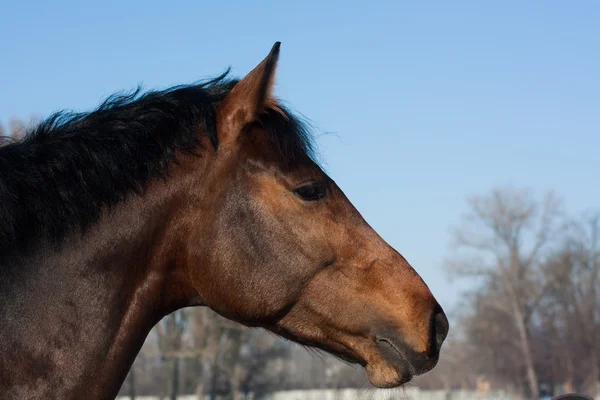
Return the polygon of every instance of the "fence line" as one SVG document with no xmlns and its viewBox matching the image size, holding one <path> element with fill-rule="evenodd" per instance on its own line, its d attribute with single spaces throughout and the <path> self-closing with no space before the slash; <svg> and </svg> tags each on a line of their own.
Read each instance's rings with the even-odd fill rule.
<svg viewBox="0 0 600 400">
<path fill-rule="evenodd" d="M 299 390 L 277 391 L 266 397 L 267 400 L 512 400 L 504 391 L 492 391 L 485 393 L 478 392 L 473 390 L 457 390 L 453 391 L 437 390 L 421 390 L 418 388 L 407 388 L 405 389 L 367 389 L 313 390 Z M 176 400 L 199 400 L 196 395 L 185 395 L 183 396 L 178 396 Z M 156 396 L 137 396 L 135 400 L 163 400 Z M 129 396 L 120 396 L 115 400 L 130 400 Z M 241 396 L 240 400 L 255 400 L 250 396 L 246 399 Z M 210 400 L 207 395 L 204 400 Z"/>
</svg>

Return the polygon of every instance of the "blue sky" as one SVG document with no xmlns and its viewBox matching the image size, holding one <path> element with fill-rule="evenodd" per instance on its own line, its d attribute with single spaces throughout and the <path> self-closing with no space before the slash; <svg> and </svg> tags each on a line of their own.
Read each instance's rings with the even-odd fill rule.
<svg viewBox="0 0 600 400">
<path fill-rule="evenodd" d="M 600 3 L 593 1 L 412 2 L 392 1 L 300 1 L 222 1 L 103 1 L 92 5 L 77 1 L 36 2 L 0 0 L 0 119 L 5 125 L 11 115 L 26 119 L 31 114 L 45 115 L 62 108 L 88 110 L 114 91 L 132 89 L 140 82 L 147 88 L 159 88 L 215 76 L 231 65 L 235 75 L 242 76 L 265 56 L 275 41 L 283 41 L 276 92 L 287 104 L 313 121 L 324 165 L 370 224 L 411 262 L 447 309 L 458 303 L 461 284 L 447 282 L 442 266 L 444 258 L 451 255 L 449 229 L 466 209 L 465 196 L 485 193 L 496 186 L 529 187 L 540 193 L 550 188 L 563 195 L 568 209 L 575 214 L 600 206 Z"/>
</svg>

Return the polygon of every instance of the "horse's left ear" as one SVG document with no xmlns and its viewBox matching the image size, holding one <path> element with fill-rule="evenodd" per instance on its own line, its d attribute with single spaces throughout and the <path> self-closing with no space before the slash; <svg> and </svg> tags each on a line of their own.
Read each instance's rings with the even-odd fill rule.
<svg viewBox="0 0 600 400">
<path fill-rule="evenodd" d="M 217 111 L 217 135 L 220 143 L 226 145 L 234 142 L 245 127 L 252 122 L 257 120 L 259 116 L 269 105 L 273 105 L 272 91 L 281 42 L 276 42 L 266 58 L 238 83 L 234 87 L 222 102 Z"/>
</svg>

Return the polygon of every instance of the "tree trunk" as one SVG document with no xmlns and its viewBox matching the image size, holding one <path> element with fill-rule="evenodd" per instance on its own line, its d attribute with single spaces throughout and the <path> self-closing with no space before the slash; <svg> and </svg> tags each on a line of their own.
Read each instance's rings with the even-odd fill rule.
<svg viewBox="0 0 600 400">
<path fill-rule="evenodd" d="M 241 385 L 241 371 L 238 370 L 239 366 L 238 364 L 240 355 L 240 350 L 242 345 L 243 337 L 243 332 L 238 330 L 229 333 L 229 337 L 231 341 L 231 357 L 229 360 L 227 368 L 230 374 L 230 389 L 231 391 L 230 396 L 232 396 L 234 400 L 241 400 L 241 393 L 240 389 Z"/>
<path fill-rule="evenodd" d="M 129 392 L 130 400 L 135 400 L 136 396 L 135 376 L 135 373 L 133 365 L 129 373 Z"/>
<path fill-rule="evenodd" d="M 225 342 L 227 338 L 227 329 L 222 327 L 219 329 L 218 344 L 215 355 L 213 360 L 211 377 L 210 386 L 210 394 L 209 396 L 210 400 L 216 400 L 217 393 L 217 389 L 218 377 L 220 371 L 219 364 L 222 346 Z"/>
<path fill-rule="evenodd" d="M 197 357 L 199 358 L 195 360 L 196 367 L 195 368 L 195 372 L 197 376 L 197 380 L 195 392 L 198 399 L 199 400 L 204 400 L 204 394 L 205 382 L 203 374 L 203 362 L 202 364 L 203 358 L 201 357 Z"/>
<path fill-rule="evenodd" d="M 599 362 L 597 351 L 593 348 L 591 356 L 591 366 L 590 373 L 588 379 L 588 384 L 586 388 L 586 393 L 594 398 L 598 395 L 600 395 L 600 371 Z"/>
<path fill-rule="evenodd" d="M 211 377 L 210 392 L 209 396 L 210 400 L 216 400 L 218 369 L 218 363 L 216 359 L 213 363 Z"/>
<path fill-rule="evenodd" d="M 171 388 L 170 399 L 173 400 L 177 400 L 179 385 L 179 359 L 177 358 L 173 358 L 172 361 L 172 369 L 171 384 Z"/>
<path fill-rule="evenodd" d="M 574 369 L 573 358 L 570 353 L 568 353 L 566 363 L 566 372 L 564 378 L 564 393 L 571 393 L 575 392 L 574 383 Z"/>
<path fill-rule="evenodd" d="M 535 369 L 528 331 L 525 325 L 524 316 L 519 306 L 517 299 L 512 295 L 513 310 L 519 335 L 520 346 L 525 363 L 527 372 L 527 377 L 530 393 L 530 397 L 534 400 L 539 400 L 539 391 L 537 375 Z"/>
<path fill-rule="evenodd" d="M 205 399 L 204 388 L 204 384 L 203 382 L 199 382 L 196 387 L 195 393 L 198 400 L 203 400 Z"/>
</svg>

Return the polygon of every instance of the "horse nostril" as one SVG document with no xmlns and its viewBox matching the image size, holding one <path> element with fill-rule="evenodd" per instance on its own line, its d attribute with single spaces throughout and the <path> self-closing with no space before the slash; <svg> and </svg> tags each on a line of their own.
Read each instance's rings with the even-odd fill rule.
<svg viewBox="0 0 600 400">
<path fill-rule="evenodd" d="M 435 315 L 433 322 L 435 335 L 433 339 L 435 340 L 436 349 L 439 351 L 443 343 L 447 336 L 449 329 L 449 323 L 446 316 L 442 310 Z"/>
</svg>

